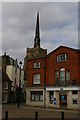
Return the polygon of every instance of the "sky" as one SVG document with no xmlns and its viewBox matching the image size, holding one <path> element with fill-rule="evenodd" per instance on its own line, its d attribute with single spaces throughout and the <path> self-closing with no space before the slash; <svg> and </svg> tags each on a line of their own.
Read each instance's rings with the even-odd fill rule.
<svg viewBox="0 0 80 120">
<path fill-rule="evenodd" d="M 6 52 L 9 55 L 15 59 L 17 58 L 19 62 L 21 60 L 23 61 L 26 54 L 26 49 L 27 47 L 32 48 L 34 45 L 34 38 L 36 23 L 36 17 L 37 11 L 39 11 L 40 19 L 40 31 L 41 47 L 48 50 L 46 51 L 49 53 L 61 45 L 67 46 L 73 48 L 78 48 L 78 3 L 76 2 L 3 2 L 2 5 L 2 53 Z M 1 27 L 1 23 L 0 25 Z"/>
</svg>

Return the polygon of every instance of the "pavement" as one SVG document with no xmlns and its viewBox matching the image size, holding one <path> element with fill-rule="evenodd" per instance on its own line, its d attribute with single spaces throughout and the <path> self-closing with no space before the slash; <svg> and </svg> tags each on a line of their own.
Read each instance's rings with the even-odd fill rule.
<svg viewBox="0 0 80 120">
<path fill-rule="evenodd" d="M 26 104 L 24 103 L 22 104 L 20 104 L 20 108 L 29 109 L 35 110 L 33 109 L 37 110 L 41 110 L 46 111 L 44 110 L 51 111 L 58 111 L 62 112 L 62 111 L 66 112 L 77 113 L 80 111 L 78 110 L 71 109 L 73 110 L 69 109 L 63 109 L 51 108 L 38 107 L 26 106 Z M 13 108 L 13 107 L 17 108 L 17 104 L 9 104 L 11 105 L 7 104 L 6 104 L 2 105 L 3 110 L 4 109 L 4 105 L 5 107 L 9 107 Z"/>
<path fill-rule="evenodd" d="M 61 118 L 61 112 L 64 111 L 64 117 L 67 118 L 71 118 L 69 119 L 73 118 L 74 120 L 78 120 L 79 116 L 79 111 L 75 110 L 67 110 L 57 109 L 47 108 L 33 107 L 28 107 L 24 104 L 21 104 L 19 109 L 16 104 L 6 105 L 8 104 L 6 104 L 2 106 L 2 115 L 4 119 L 5 115 L 5 111 L 8 111 L 9 114 L 8 115 L 9 118 L 35 118 L 35 112 L 38 112 L 38 117 L 41 118 Z"/>
</svg>

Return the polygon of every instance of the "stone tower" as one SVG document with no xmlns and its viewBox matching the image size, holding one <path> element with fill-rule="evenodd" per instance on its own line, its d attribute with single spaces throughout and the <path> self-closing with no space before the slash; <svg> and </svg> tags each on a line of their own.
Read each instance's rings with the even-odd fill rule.
<svg viewBox="0 0 80 120">
<path fill-rule="evenodd" d="M 41 48 L 40 43 L 40 34 L 39 21 L 39 12 L 37 12 L 36 25 L 35 34 L 34 43 L 34 47 L 32 48 L 27 48 L 26 53 L 26 58 L 25 56 L 26 60 L 33 59 L 41 58 L 46 56 L 47 54 L 47 49 L 45 49 Z"/>
</svg>

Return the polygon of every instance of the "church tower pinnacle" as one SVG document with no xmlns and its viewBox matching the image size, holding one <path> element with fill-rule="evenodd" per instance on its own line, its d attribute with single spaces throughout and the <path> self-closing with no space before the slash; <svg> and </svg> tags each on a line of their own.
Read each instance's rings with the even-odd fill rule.
<svg viewBox="0 0 80 120">
<path fill-rule="evenodd" d="M 40 38 L 39 25 L 39 12 L 37 12 L 37 16 L 36 27 L 35 33 L 34 44 L 34 49 L 36 47 L 40 47 Z"/>
</svg>

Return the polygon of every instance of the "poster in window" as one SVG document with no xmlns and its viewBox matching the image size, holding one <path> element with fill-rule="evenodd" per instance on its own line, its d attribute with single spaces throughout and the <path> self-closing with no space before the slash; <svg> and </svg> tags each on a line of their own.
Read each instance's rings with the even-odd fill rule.
<svg viewBox="0 0 80 120">
<path fill-rule="evenodd" d="M 33 96 L 32 94 L 31 99 L 34 100 L 34 95 Z"/>
<path fill-rule="evenodd" d="M 35 101 L 39 101 L 39 95 L 36 94 L 35 97 Z"/>
</svg>

